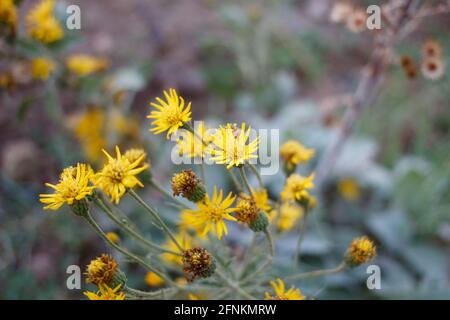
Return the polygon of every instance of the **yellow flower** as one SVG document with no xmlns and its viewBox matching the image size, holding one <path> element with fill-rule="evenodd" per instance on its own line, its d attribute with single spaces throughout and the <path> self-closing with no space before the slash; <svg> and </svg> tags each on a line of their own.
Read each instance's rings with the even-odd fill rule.
<svg viewBox="0 0 450 320">
<path fill-rule="evenodd" d="M 362 264 L 370 261 L 377 255 L 376 248 L 372 241 L 368 237 L 364 236 L 362 237 L 353 239 L 353 240 L 347 250 L 346 257 L 346 261 L 349 265 L 353 266 Z"/>
<path fill-rule="evenodd" d="M 49 76 L 54 70 L 55 69 L 55 65 L 53 61 L 47 58 L 43 57 L 39 57 L 32 60 L 31 65 L 32 63 L 31 69 L 32 67 L 32 74 L 35 79 L 46 80 Z"/>
<path fill-rule="evenodd" d="M 207 300 L 208 298 L 206 294 L 198 294 L 188 293 L 188 299 L 191 300 Z"/>
<path fill-rule="evenodd" d="M 45 44 L 54 42 L 63 38 L 64 32 L 61 24 L 53 14 L 55 4 L 53 0 L 43 0 L 33 8 L 28 14 L 26 18 L 27 26 L 29 35 L 36 40 L 41 42 Z"/>
<path fill-rule="evenodd" d="M 76 167 L 72 167 L 66 168 L 60 176 L 59 183 L 55 185 L 47 183 L 45 185 L 55 190 L 53 194 L 41 194 L 39 195 L 41 203 L 47 204 L 44 209 L 58 210 L 64 203 L 66 203 L 71 206 L 77 202 L 92 194 L 95 187 L 88 184 L 93 175 L 92 169 L 88 165 L 84 164 L 78 163 Z"/>
<path fill-rule="evenodd" d="M 156 134 L 158 134 L 167 131 L 167 138 L 169 138 L 171 134 L 176 133 L 179 128 L 182 127 L 191 120 L 191 110 L 190 112 L 191 102 L 185 107 L 184 99 L 178 95 L 175 89 L 172 88 L 169 90 L 170 94 L 165 91 L 162 91 L 167 101 L 165 101 L 158 97 L 156 99 L 157 103 L 152 101 L 150 105 L 157 109 L 151 111 L 147 118 L 156 119 L 151 123 L 154 127 L 149 130 Z"/>
<path fill-rule="evenodd" d="M 258 189 L 253 192 L 253 197 L 256 203 L 256 206 L 263 211 L 267 213 L 269 213 L 272 211 L 272 207 L 269 202 L 269 200 L 268 193 L 266 189 Z"/>
<path fill-rule="evenodd" d="M 120 238 L 118 234 L 114 232 L 109 232 L 107 233 L 106 234 L 107 238 L 114 243 L 117 244 L 120 242 Z"/>
<path fill-rule="evenodd" d="M 17 24 L 17 10 L 14 4 L 14 0 L 1 0 L 0 3 L 0 22 L 2 22 L 9 26 L 13 33 L 14 32 L 15 32 Z"/>
<path fill-rule="evenodd" d="M 150 271 L 146 274 L 145 278 L 145 282 L 148 286 L 153 287 L 157 287 L 161 286 L 164 282 L 164 280 L 159 276 L 155 273 Z"/>
<path fill-rule="evenodd" d="M 86 273 L 85 273 L 87 277 L 86 282 L 88 283 L 92 283 L 98 286 L 103 285 L 110 285 L 116 273 L 117 269 L 117 262 L 111 256 L 106 254 L 102 254 L 102 255 L 92 260 L 87 267 Z"/>
<path fill-rule="evenodd" d="M 227 234 L 227 227 L 224 220 L 236 221 L 236 218 L 235 218 L 229 214 L 237 210 L 234 208 L 230 208 L 236 197 L 230 192 L 227 197 L 223 200 L 223 193 L 222 189 L 218 194 L 215 186 L 212 200 L 207 193 L 202 202 L 197 203 L 198 210 L 183 210 L 184 217 L 183 222 L 195 228 L 203 238 L 208 232 L 216 233 L 219 239 L 221 239 L 223 234 Z"/>
<path fill-rule="evenodd" d="M 83 54 L 77 54 L 71 56 L 66 59 L 66 64 L 68 69 L 75 74 L 81 77 L 105 70 L 107 68 L 108 64 L 107 60 L 103 58 L 98 58 Z"/>
<path fill-rule="evenodd" d="M 341 180 L 340 180 L 337 187 L 339 192 L 342 197 L 348 201 L 354 201 L 358 199 L 360 195 L 360 189 L 358 184 L 354 179 L 350 178 L 345 178 Z"/>
<path fill-rule="evenodd" d="M 92 292 L 86 291 L 84 293 L 88 298 L 90 300 L 125 300 L 125 294 L 122 292 L 117 293 L 120 289 L 121 285 L 116 286 L 114 289 L 111 288 L 106 285 L 100 285 L 99 287 L 100 291 L 96 293 Z"/>
<path fill-rule="evenodd" d="M 281 205 L 279 215 L 277 222 L 277 226 L 280 231 L 286 232 L 292 230 L 296 226 L 296 222 L 303 216 L 304 212 L 303 208 L 294 203 L 286 202 Z"/>
<path fill-rule="evenodd" d="M 174 236 L 177 241 L 182 247 L 185 250 L 193 246 L 193 239 L 186 231 L 182 230 L 177 234 Z M 165 262 L 173 264 L 182 265 L 182 257 L 180 256 L 169 253 L 164 253 L 160 255 L 162 256 L 161 257 Z M 168 238 L 164 247 L 166 249 L 177 252 L 178 248 L 176 244 L 169 238 Z"/>
<path fill-rule="evenodd" d="M 275 292 L 275 296 L 271 296 L 269 292 L 265 292 L 265 300 L 304 300 L 305 296 L 301 294 L 300 290 L 293 287 L 286 291 L 284 282 L 279 278 L 278 277 L 277 282 L 273 281 L 270 282 Z"/>
<path fill-rule="evenodd" d="M 142 155 L 132 163 L 126 158 L 121 155 L 119 147 L 116 145 L 116 158 L 114 158 L 104 150 L 103 151 L 108 159 L 108 163 L 104 165 L 103 169 L 95 175 L 95 183 L 106 195 L 110 196 L 112 201 L 118 204 L 121 198 L 129 188 L 133 188 L 137 185 L 143 188 L 143 184 L 135 177 L 149 166 L 146 164 L 142 165 L 142 161 L 146 155 Z"/>
<path fill-rule="evenodd" d="M 139 159 L 140 159 L 139 165 L 147 165 L 147 168 L 150 167 L 150 164 L 143 161 L 146 159 L 147 155 L 145 151 L 143 149 L 139 148 L 131 148 L 126 151 L 123 156 L 126 159 L 131 163 L 133 163 Z"/>
<path fill-rule="evenodd" d="M 290 175 L 288 179 L 286 180 L 286 184 L 284 189 L 281 193 L 281 197 L 283 201 L 301 201 L 309 196 L 307 189 L 312 189 L 314 186 L 313 182 L 314 176 L 314 172 L 307 177 L 304 177 L 298 174 L 294 174 Z"/>
<path fill-rule="evenodd" d="M 289 140 L 283 144 L 280 148 L 280 155 L 283 159 L 288 167 L 289 168 L 295 168 L 296 165 L 307 162 L 315 155 L 315 151 L 312 149 L 308 149 L 298 142 L 294 140 Z"/>
<path fill-rule="evenodd" d="M 180 137 L 177 141 L 178 149 L 179 154 L 185 157 L 194 158 L 196 157 L 203 158 L 205 157 L 206 147 L 212 140 L 211 129 L 206 129 L 203 121 L 200 121 L 194 130 L 195 130 L 195 134 L 188 130 L 182 130 Z"/>
<path fill-rule="evenodd" d="M 259 137 L 248 143 L 251 127 L 246 130 L 246 124 L 242 123 L 240 130 L 236 125 L 228 124 L 224 127 L 222 126 L 214 132 L 212 146 L 206 150 L 211 156 L 211 160 L 219 164 L 226 164 L 228 169 L 234 166 L 240 166 L 249 160 L 259 158 L 256 154 L 260 140 Z"/>
</svg>

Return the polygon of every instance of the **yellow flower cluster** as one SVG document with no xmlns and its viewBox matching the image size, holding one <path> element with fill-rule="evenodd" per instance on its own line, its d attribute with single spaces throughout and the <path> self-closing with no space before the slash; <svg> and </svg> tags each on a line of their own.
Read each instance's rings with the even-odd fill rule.
<svg viewBox="0 0 450 320">
<path fill-rule="evenodd" d="M 314 178 L 314 172 L 307 177 L 304 177 L 298 174 L 293 174 L 287 178 L 285 187 L 281 194 L 282 201 L 295 201 L 300 202 L 305 199 L 309 198 L 308 190 L 314 188 L 313 180 Z"/>
<path fill-rule="evenodd" d="M 280 148 L 280 155 L 289 171 L 294 170 L 297 165 L 303 163 L 307 162 L 315 155 L 315 151 L 312 149 L 308 149 L 298 142 L 294 140 L 289 140 L 283 144 Z"/>
<path fill-rule="evenodd" d="M 66 60 L 66 65 L 68 69 L 76 75 L 81 77 L 90 75 L 97 72 L 104 71 L 108 66 L 108 61 L 103 58 L 98 58 L 83 54 L 79 54 L 70 56 Z"/>
<path fill-rule="evenodd" d="M 15 33 L 15 31 L 17 27 L 17 10 L 16 8 L 13 0 L 1 0 L 0 3 L 0 23 L 3 23 L 7 25 L 11 33 Z"/>
<path fill-rule="evenodd" d="M 302 295 L 299 289 L 292 287 L 286 291 L 285 285 L 283 281 L 279 278 L 278 277 L 277 282 L 273 281 L 270 282 L 275 292 L 275 295 L 272 295 L 268 292 L 265 293 L 265 299 L 268 300 L 305 300 L 305 296 Z"/>
<path fill-rule="evenodd" d="M 55 63 L 51 60 L 49 58 L 43 57 L 39 57 L 34 59 L 31 61 L 31 70 L 32 74 L 35 79 L 46 80 L 55 69 Z"/>
<path fill-rule="evenodd" d="M 45 44 L 52 43 L 59 40 L 63 38 L 64 32 L 61 24 L 55 16 L 54 13 L 55 0 L 42 0 L 29 12 L 26 18 L 28 32 L 30 36 L 36 40 Z"/>
</svg>

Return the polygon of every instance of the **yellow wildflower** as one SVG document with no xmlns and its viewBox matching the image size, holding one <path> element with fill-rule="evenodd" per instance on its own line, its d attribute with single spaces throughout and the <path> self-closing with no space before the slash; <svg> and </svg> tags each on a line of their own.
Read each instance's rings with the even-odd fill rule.
<svg viewBox="0 0 450 320">
<path fill-rule="evenodd" d="M 222 189 L 218 194 L 215 186 L 212 200 L 207 193 L 202 202 L 197 203 L 198 210 L 183 210 L 184 218 L 184 222 L 193 227 L 198 231 L 202 230 L 199 234 L 203 237 L 209 232 L 216 233 L 219 239 L 221 239 L 223 234 L 227 234 L 227 227 L 224 220 L 236 221 L 236 218 L 235 218 L 229 214 L 237 210 L 234 208 L 230 208 L 236 197 L 230 192 L 227 197 L 223 200 L 223 193 Z"/>
<path fill-rule="evenodd" d="M 161 286 L 164 282 L 164 280 L 159 276 L 155 273 L 150 271 L 146 274 L 145 278 L 145 282 L 148 286 L 153 287 L 157 287 Z"/>
<path fill-rule="evenodd" d="M 107 238 L 114 243 L 117 244 L 120 242 L 120 238 L 118 234 L 114 232 L 109 232 L 107 233 L 106 234 Z"/>
<path fill-rule="evenodd" d="M 81 77 L 105 70 L 107 68 L 108 64 L 107 60 L 103 58 L 98 58 L 83 54 L 77 54 L 71 56 L 66 59 L 66 64 L 68 69 L 75 74 Z"/>
<path fill-rule="evenodd" d="M 375 245 L 373 243 L 368 237 L 364 236 L 362 237 L 353 239 L 353 240 L 347 250 L 346 257 L 346 261 L 349 265 L 353 266 L 362 264 L 371 261 L 377 254 Z"/>
<path fill-rule="evenodd" d="M 32 74 L 35 79 L 46 80 L 49 76 L 54 70 L 55 69 L 55 65 L 53 61 L 47 58 L 43 57 L 38 57 L 40 58 L 36 58 L 31 61 Z"/>
<path fill-rule="evenodd" d="M 110 285 L 117 271 L 117 262 L 111 256 L 106 254 L 102 254 L 102 255 L 92 260 L 87 267 L 86 272 L 87 279 L 86 280 L 87 283 L 92 283 L 98 286 L 103 285 Z"/>
<path fill-rule="evenodd" d="M 225 127 L 221 126 L 213 135 L 212 146 L 206 150 L 211 156 L 211 160 L 219 164 L 226 164 L 228 169 L 234 166 L 240 166 L 252 159 L 256 159 L 259 157 L 255 153 L 257 152 L 260 139 L 258 136 L 253 141 L 248 142 L 250 136 L 251 128 L 250 126 L 246 131 L 246 125 L 244 122 L 239 129 L 236 125 L 228 124 Z"/>
<path fill-rule="evenodd" d="M 143 184 L 135 177 L 149 166 L 146 164 L 142 165 L 142 161 L 146 155 L 142 155 L 132 163 L 126 158 L 121 155 L 119 147 L 116 145 L 116 158 L 114 158 L 104 150 L 103 151 L 108 159 L 108 163 L 104 165 L 103 169 L 95 175 L 95 183 L 106 195 L 110 196 L 112 201 L 118 204 L 121 198 L 129 188 L 133 188 L 137 185 L 143 188 Z"/>
<path fill-rule="evenodd" d="M 276 225 L 279 230 L 285 232 L 292 230 L 296 225 L 297 221 L 302 217 L 304 213 L 304 209 L 294 203 L 289 202 L 285 202 L 280 206 L 279 215 Z"/>
<path fill-rule="evenodd" d="M 338 190 L 338 191 L 343 198 L 348 201 L 354 201 L 358 199 L 360 195 L 360 189 L 358 184 L 354 179 L 350 178 L 344 178 L 339 181 L 337 186 Z"/>
<path fill-rule="evenodd" d="M 308 149 L 298 142 L 294 140 L 289 140 L 283 144 L 280 148 L 280 155 L 288 169 L 291 170 L 295 168 L 298 164 L 307 162 L 315 155 L 315 151 L 312 149 Z"/>
<path fill-rule="evenodd" d="M 309 196 L 307 189 L 312 189 L 314 186 L 313 182 L 314 176 L 314 172 L 307 177 L 304 177 L 298 174 L 293 174 L 288 177 L 284 189 L 281 193 L 281 197 L 283 201 L 301 201 Z"/>
<path fill-rule="evenodd" d="M 305 296 L 301 294 L 300 290 L 293 287 L 286 291 L 284 282 L 279 278 L 278 277 L 277 282 L 273 281 L 270 282 L 275 292 L 275 296 L 271 296 L 269 292 L 265 292 L 265 300 L 304 300 Z"/>
<path fill-rule="evenodd" d="M 14 4 L 14 0 L 1 0 L 0 3 L 0 22 L 5 23 L 10 29 L 12 33 L 15 33 L 16 28 L 17 24 L 17 10 Z"/>
<path fill-rule="evenodd" d="M 150 165 L 150 164 L 144 161 L 146 159 L 147 155 L 144 149 L 138 148 L 131 148 L 126 151 L 123 156 L 126 159 L 131 163 L 133 163 L 137 160 L 140 159 L 139 165 L 147 165 L 147 169 Z"/>
<path fill-rule="evenodd" d="M 106 285 L 100 285 L 99 287 L 100 291 L 96 293 L 92 292 L 86 291 L 84 293 L 88 298 L 90 300 L 125 300 L 125 294 L 122 292 L 118 292 L 120 289 L 121 285 L 117 285 L 114 289 L 111 288 Z"/>
<path fill-rule="evenodd" d="M 58 20 L 54 15 L 53 10 L 54 12 L 55 0 L 42 0 L 29 12 L 26 18 L 27 26 L 29 35 L 36 40 L 46 44 L 54 42 L 63 38 L 64 32 L 61 24 Z"/>
<path fill-rule="evenodd" d="M 206 147 L 212 140 L 211 129 L 206 129 L 203 121 L 199 121 L 195 129 L 195 134 L 188 130 L 182 130 L 180 137 L 177 141 L 178 149 L 179 154 L 185 157 L 194 158 L 196 157 L 203 158 L 205 157 Z"/>
<path fill-rule="evenodd" d="M 272 207 L 269 202 L 269 200 L 268 193 L 266 189 L 255 189 L 253 193 L 253 197 L 255 201 L 258 208 L 267 213 L 269 213 L 272 211 Z"/>
<path fill-rule="evenodd" d="M 157 134 L 167 131 L 167 138 L 169 138 L 171 134 L 176 133 L 180 127 L 182 127 L 191 120 L 191 105 L 190 101 L 185 108 L 185 102 L 183 98 L 177 94 L 176 90 L 171 88 L 168 93 L 163 91 L 166 101 L 165 101 L 158 97 L 156 99 L 157 103 L 151 101 L 150 105 L 157 109 L 151 111 L 147 118 L 156 119 L 151 123 L 153 126 L 150 131 Z"/>
<path fill-rule="evenodd" d="M 55 185 L 47 183 L 45 185 L 55 190 L 53 194 L 41 194 L 39 195 L 41 203 L 47 204 L 44 209 L 58 210 L 62 205 L 66 203 L 71 206 L 77 202 L 92 194 L 95 187 L 88 184 L 93 175 L 92 169 L 88 165 L 84 164 L 78 163 L 76 167 L 72 167 L 66 168 L 60 176 L 59 183 Z"/>
</svg>

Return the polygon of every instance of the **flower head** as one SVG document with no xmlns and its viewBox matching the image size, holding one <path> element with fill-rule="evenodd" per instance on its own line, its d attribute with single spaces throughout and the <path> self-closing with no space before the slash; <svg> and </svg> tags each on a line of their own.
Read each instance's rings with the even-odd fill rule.
<svg viewBox="0 0 450 320">
<path fill-rule="evenodd" d="M 296 168 L 294 167 L 301 163 L 307 162 L 315 155 L 315 151 L 312 149 L 308 149 L 298 142 L 294 140 L 289 140 L 283 144 L 280 148 L 280 155 L 283 160 L 288 168 L 289 169 Z"/>
<path fill-rule="evenodd" d="M 265 292 L 265 300 L 304 300 L 305 296 L 301 294 L 300 290 L 293 287 L 286 291 L 284 282 L 279 278 L 278 277 L 277 282 L 273 281 L 270 282 L 275 292 L 275 295 L 271 296 L 269 292 Z"/>
<path fill-rule="evenodd" d="M 146 274 L 145 278 L 145 282 L 148 286 L 153 287 L 157 287 L 161 286 L 164 282 L 164 279 L 163 279 L 155 273 L 150 271 Z"/>
<path fill-rule="evenodd" d="M 86 272 L 87 279 L 86 280 L 87 283 L 92 283 L 98 286 L 103 285 L 110 285 L 118 269 L 117 267 L 117 263 L 111 256 L 106 254 L 102 254 L 101 256 L 91 261 L 87 267 Z"/>
<path fill-rule="evenodd" d="M 171 134 L 176 133 L 179 128 L 182 127 L 191 120 L 191 113 L 190 109 L 191 105 L 190 101 L 185 108 L 185 103 L 183 98 L 177 94 L 176 90 L 171 88 L 168 93 L 163 91 L 166 101 L 165 101 L 158 97 L 156 98 L 156 102 L 151 102 L 150 105 L 157 109 L 151 111 L 147 118 L 156 119 L 151 123 L 154 127 L 149 130 L 157 134 L 167 131 L 167 138 L 169 138 Z"/>
<path fill-rule="evenodd" d="M 286 180 L 286 184 L 281 194 L 282 201 L 296 201 L 301 202 L 303 199 L 308 198 L 309 195 L 307 190 L 314 187 L 313 181 L 314 177 L 314 172 L 307 177 L 304 177 L 298 174 L 293 174 Z"/>
<path fill-rule="evenodd" d="M 353 240 L 347 250 L 346 257 L 346 261 L 350 266 L 354 266 L 369 262 L 377 255 L 376 248 L 372 241 L 368 237 L 364 236 L 362 237 L 353 239 Z"/>
<path fill-rule="evenodd" d="M 113 289 L 106 285 L 100 285 L 99 287 L 100 291 L 96 293 L 92 292 L 86 291 L 84 293 L 88 298 L 90 300 L 125 300 L 125 295 L 123 292 L 119 292 L 121 285 L 118 285 Z"/>
<path fill-rule="evenodd" d="M 338 182 L 338 191 L 343 198 L 348 201 L 354 201 L 358 199 L 360 195 L 360 189 L 358 184 L 354 179 L 350 178 L 344 178 Z"/>
<path fill-rule="evenodd" d="M 304 213 L 304 209 L 296 204 L 291 202 L 285 202 L 280 206 L 279 215 L 277 220 L 276 225 L 279 230 L 283 232 L 287 232 L 293 229 L 297 224 L 298 219 L 302 217 Z"/>
<path fill-rule="evenodd" d="M 5 23 L 9 28 L 11 32 L 12 33 L 16 33 L 15 32 L 17 25 L 17 10 L 13 0 L 4 0 L 0 1 L 0 23 Z"/>
<path fill-rule="evenodd" d="M 48 205 L 43 208 L 46 209 L 57 210 L 65 203 L 71 206 L 82 200 L 87 196 L 92 194 L 95 187 L 88 184 L 93 175 L 92 169 L 87 164 L 78 163 L 76 167 L 71 167 L 64 169 L 60 177 L 58 184 L 54 185 L 49 183 L 44 184 L 54 190 L 54 193 L 50 194 L 39 194 L 40 202 Z"/>
<path fill-rule="evenodd" d="M 197 177 L 193 170 L 188 169 L 181 171 L 183 172 L 174 175 L 172 179 L 172 185 L 173 195 L 176 196 L 181 195 L 191 201 L 196 202 L 203 200 L 205 196 L 206 192 L 204 187 L 200 180 Z"/>
<path fill-rule="evenodd" d="M 118 234 L 114 232 L 110 232 L 106 233 L 107 238 L 112 242 L 116 244 L 118 244 L 120 242 L 120 238 Z"/>
<path fill-rule="evenodd" d="M 111 197 L 112 201 L 118 204 L 121 198 L 129 188 L 133 188 L 137 185 L 143 188 L 143 184 L 135 176 L 148 168 L 148 164 L 142 164 L 143 159 L 146 157 L 144 153 L 133 162 L 131 162 L 121 154 L 119 147 L 116 145 L 116 158 L 114 158 L 104 150 L 103 151 L 108 159 L 108 163 L 104 165 L 103 169 L 95 175 L 95 184 L 106 194 Z"/>
<path fill-rule="evenodd" d="M 193 248 L 185 251 L 183 255 L 183 270 L 185 273 L 187 280 L 191 282 L 198 278 L 206 278 L 210 276 L 214 273 L 216 267 L 214 258 L 211 255 L 206 249 L 202 248 Z"/>
<path fill-rule="evenodd" d="M 249 126 L 246 131 L 246 124 L 244 122 L 239 129 L 236 125 L 228 124 L 224 127 L 222 126 L 213 134 L 212 146 L 207 151 L 211 156 L 211 160 L 218 164 L 226 164 L 228 169 L 234 166 L 240 166 L 252 159 L 256 159 L 259 157 L 255 154 L 258 150 L 258 147 L 260 140 L 259 136 L 252 141 L 249 141 L 251 129 Z"/>
<path fill-rule="evenodd" d="M 148 162 L 145 162 L 147 155 L 144 149 L 138 148 L 132 148 L 128 150 L 123 154 L 123 158 L 127 159 L 130 163 L 134 163 L 135 161 L 139 161 L 139 166 L 143 166 L 147 165 L 147 169 L 148 167 L 149 169 L 150 165 Z"/>
<path fill-rule="evenodd" d="M 204 158 L 205 156 L 207 146 L 212 140 L 211 129 L 206 129 L 203 121 L 199 121 L 196 125 L 194 129 L 194 133 L 188 130 L 181 130 L 180 137 L 177 141 L 178 149 L 179 154 L 184 157 L 193 158 L 197 157 L 200 158 Z"/>
<path fill-rule="evenodd" d="M 103 58 L 98 58 L 83 54 L 77 54 L 71 56 L 66 59 L 66 64 L 68 69 L 76 75 L 81 77 L 89 75 L 95 73 L 100 72 L 106 69 L 108 65 L 108 61 Z"/>
<path fill-rule="evenodd" d="M 47 58 L 43 57 L 38 57 L 40 58 L 36 58 L 31 61 L 32 74 L 35 79 L 46 80 L 49 76 L 54 70 L 55 69 L 55 65 L 53 61 Z"/>
<path fill-rule="evenodd" d="M 61 24 L 58 20 L 54 15 L 53 10 L 54 12 L 55 0 L 41 0 L 28 14 L 26 18 L 28 32 L 30 36 L 36 40 L 45 44 L 51 43 L 59 40 L 63 38 L 64 32 Z"/>
<path fill-rule="evenodd" d="M 267 213 L 270 213 L 273 209 L 269 202 L 269 199 L 267 189 L 256 189 L 253 193 L 253 198 L 256 202 L 256 206 L 261 210 Z"/>
<path fill-rule="evenodd" d="M 246 194 L 242 193 L 239 196 L 236 206 L 236 219 L 241 222 L 249 224 L 255 220 L 258 217 L 259 209 L 256 204 L 255 200 L 250 196 Z"/>
<path fill-rule="evenodd" d="M 223 193 L 222 189 L 218 194 L 215 186 L 212 200 L 206 193 L 204 200 L 197 203 L 198 210 L 183 210 L 183 224 L 186 224 L 192 227 L 201 234 L 199 236 L 204 236 L 209 232 L 216 233 L 219 239 L 221 239 L 223 234 L 227 234 L 227 227 L 224 220 L 236 221 L 236 218 L 235 218 L 229 214 L 237 210 L 234 208 L 230 208 L 236 197 L 230 192 L 227 197 L 223 200 Z"/>
</svg>

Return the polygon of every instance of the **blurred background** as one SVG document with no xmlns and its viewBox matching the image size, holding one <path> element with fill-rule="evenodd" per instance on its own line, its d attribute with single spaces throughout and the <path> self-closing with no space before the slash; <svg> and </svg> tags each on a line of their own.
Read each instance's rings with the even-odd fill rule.
<svg viewBox="0 0 450 320">
<path fill-rule="evenodd" d="M 167 160 L 173 145 L 160 136 L 149 134 L 148 103 L 171 86 L 192 103 L 193 118 L 213 124 L 244 121 L 256 128 L 279 128 L 281 142 L 294 138 L 316 150 L 316 156 L 305 171 L 314 169 L 326 148 L 339 132 L 345 110 L 356 88 L 361 72 L 374 50 L 372 32 L 354 33 L 344 25 L 329 21 L 334 1 L 292 0 L 227 1 L 209 0 L 111 0 L 93 1 L 83 0 L 59 1 L 54 12 L 64 18 L 66 4 L 78 4 L 81 9 L 81 30 L 65 31 L 64 39 L 45 48 L 25 36 L 25 16 L 37 1 L 21 1 L 18 11 L 18 33 L 12 56 L 9 42 L 1 40 L 0 74 L 12 75 L 14 83 L 0 87 L 0 299 L 80 299 L 83 291 L 66 289 L 66 266 L 74 264 L 84 266 L 95 256 L 107 250 L 99 238 L 67 209 L 44 212 L 37 195 L 46 191 L 43 182 L 55 182 L 61 169 L 78 161 L 88 161 L 95 166 L 102 163 L 101 147 L 110 150 L 118 143 L 121 147 L 144 147 L 147 151 L 156 177 L 168 189 L 171 175 L 179 169 Z M 367 276 L 364 266 L 335 276 L 296 283 L 306 295 L 321 299 L 411 299 L 449 298 L 450 200 L 450 79 L 447 73 L 437 81 L 426 80 L 419 72 L 413 77 L 407 75 L 399 64 L 392 63 L 387 71 L 380 93 L 373 104 L 364 110 L 325 183 L 303 244 L 304 270 L 335 266 L 353 237 L 367 234 L 376 241 L 379 255 L 374 263 L 381 267 L 382 290 L 368 290 L 365 283 Z M 409 55 L 415 62 L 420 60 L 422 44 L 431 37 L 443 46 L 443 61 L 450 61 L 450 18 L 445 14 L 426 19 L 414 33 L 395 46 L 395 56 Z M 39 56 L 50 56 L 62 64 L 68 56 L 80 53 L 103 59 L 103 69 L 80 78 L 58 67 L 54 75 L 40 81 L 30 73 L 29 60 Z M 282 276 L 294 249 L 298 230 L 286 230 L 277 234 L 278 270 Z M 147 188 L 142 193 L 160 208 L 167 219 L 175 221 L 177 212 L 154 190 Z M 145 270 L 127 263 L 129 279 L 138 288 L 145 289 Z M 281 173 L 264 177 L 270 196 L 280 193 L 284 181 Z M 207 175 L 226 188 L 232 188 L 224 172 L 208 165 Z M 137 207 L 125 200 L 120 205 L 138 225 L 145 218 Z M 228 240 L 232 244 L 251 236 L 238 228 L 233 228 Z M 107 231 L 117 231 L 105 216 L 98 216 Z M 387 1 L 353 1 L 360 7 Z"/>
</svg>

